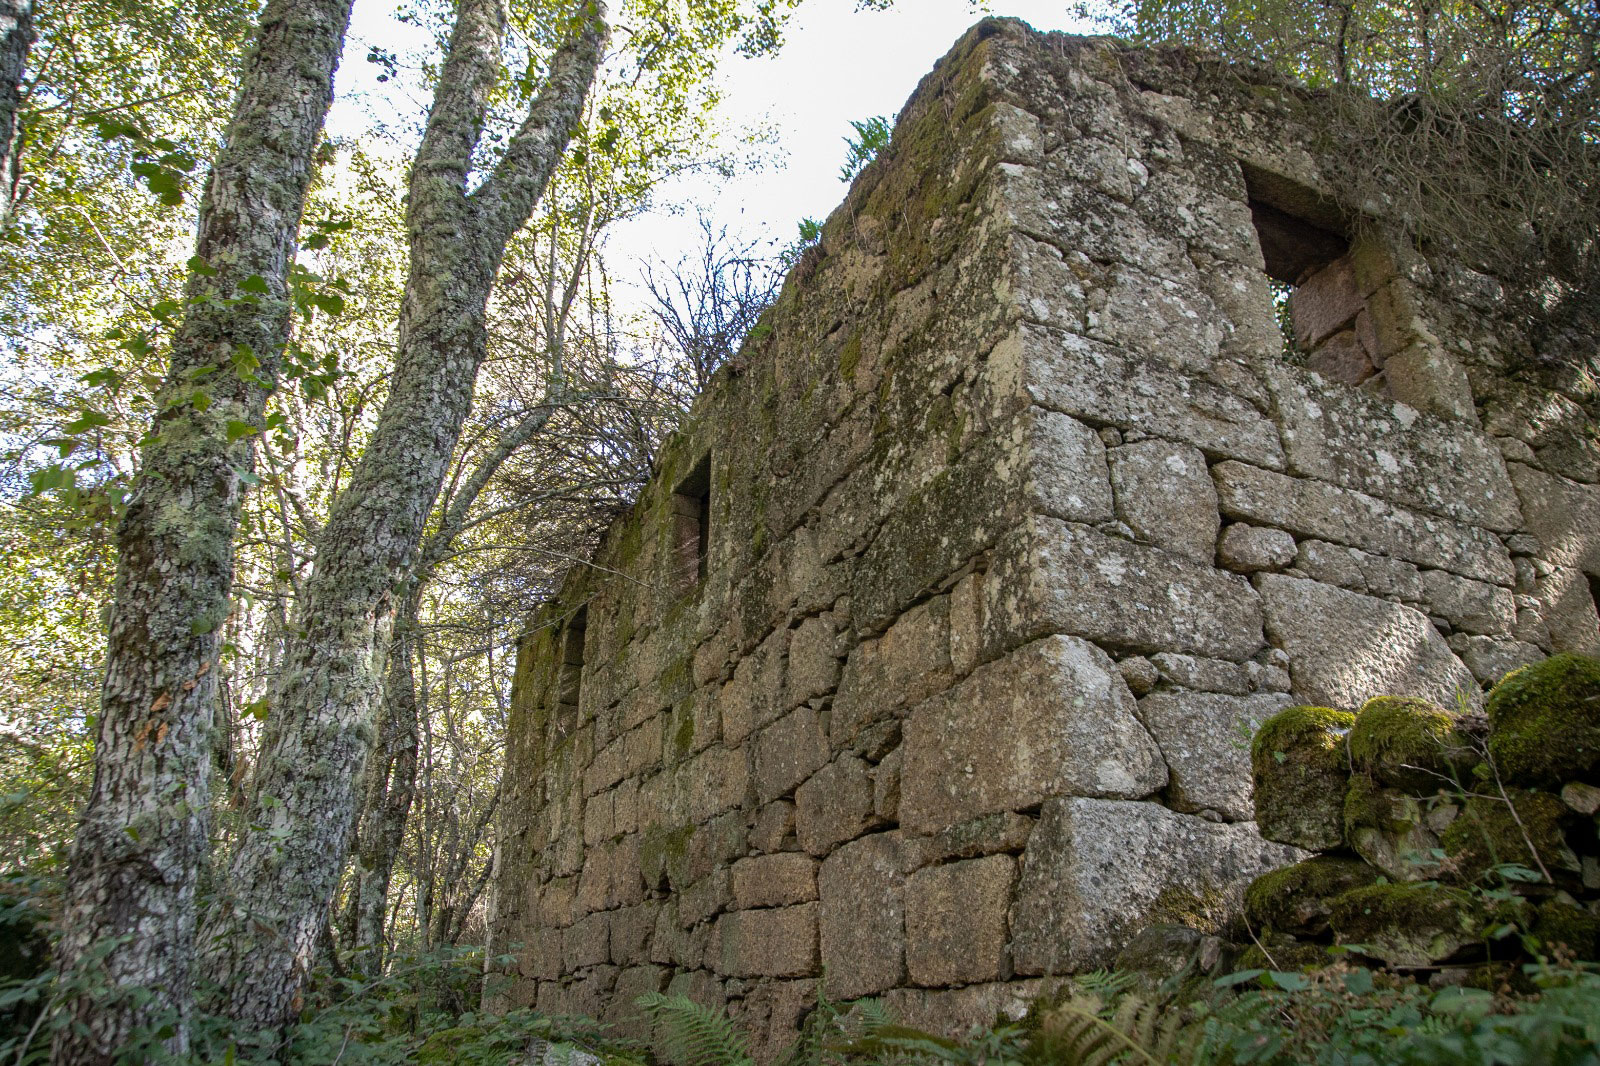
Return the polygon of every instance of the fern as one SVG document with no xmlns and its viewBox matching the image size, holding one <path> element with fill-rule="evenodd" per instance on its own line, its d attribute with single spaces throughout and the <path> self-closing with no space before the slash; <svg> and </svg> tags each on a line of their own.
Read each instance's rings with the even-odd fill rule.
<svg viewBox="0 0 1600 1066">
<path fill-rule="evenodd" d="M 1124 995 L 1108 1018 L 1101 998 L 1087 994 L 1071 998 L 1046 1014 L 1034 1041 L 1032 1058 L 1066 1066 L 1110 1066 L 1115 1063 L 1137 1063 L 1156 1066 L 1172 1061 L 1178 1055 L 1182 1018 L 1178 1011 L 1163 1011 L 1159 1005 L 1134 995 Z"/>
<path fill-rule="evenodd" d="M 652 991 L 634 1001 L 656 1024 L 668 1059 L 677 1066 L 754 1066 L 748 1047 L 748 1037 L 725 1013 L 708 1009 L 680 995 L 671 997 Z"/>
</svg>

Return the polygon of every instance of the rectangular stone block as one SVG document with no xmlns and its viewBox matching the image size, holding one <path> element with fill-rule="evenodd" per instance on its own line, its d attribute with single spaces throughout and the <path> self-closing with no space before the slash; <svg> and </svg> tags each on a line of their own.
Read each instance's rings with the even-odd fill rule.
<svg viewBox="0 0 1600 1066">
<path fill-rule="evenodd" d="M 1501 635 L 1510 633 L 1516 623 L 1516 607 L 1512 592 L 1508 589 L 1433 569 L 1420 574 L 1425 596 L 1424 601 L 1430 614 L 1443 617 L 1457 630 L 1484 635 Z"/>
<path fill-rule="evenodd" d="M 1541 557 L 1556 565 L 1580 569 L 1592 574 L 1600 574 L 1600 488 L 1560 478 L 1525 465 L 1509 464 L 1510 473 L 1520 499 L 1528 530 L 1541 541 Z"/>
<path fill-rule="evenodd" d="M 907 963 L 912 982 L 925 986 L 941 986 L 1000 980 L 1010 976 L 1007 954 L 1007 914 L 1016 878 L 1016 861 L 1009 855 L 996 855 L 921 869 L 911 876 L 905 888 Z"/>
<path fill-rule="evenodd" d="M 1141 540 L 1208 567 L 1214 560 L 1221 523 L 1216 491 L 1203 455 L 1194 447 L 1154 438 L 1111 448 L 1109 455 L 1118 516 Z"/>
<path fill-rule="evenodd" d="M 1257 579 L 1266 611 L 1268 634 L 1288 654 L 1293 694 L 1299 701 L 1355 711 L 1366 700 L 1379 695 L 1406 695 L 1429 699 L 1447 708 L 1455 708 L 1459 696 L 1475 707 L 1481 704 L 1482 694 L 1476 680 L 1425 616 L 1413 608 L 1312 581 L 1280 575 L 1261 575 Z"/>
<path fill-rule="evenodd" d="M 871 995 L 903 983 L 905 976 L 904 885 L 911 852 L 898 831 L 870 835 L 841 847 L 822 863 L 819 875 L 821 959 L 826 976 L 826 994 L 837 1001 Z M 748 914 L 774 913 L 755 911 Z"/>
<path fill-rule="evenodd" d="M 788 793 L 828 761 L 828 745 L 816 712 L 809 707 L 801 706 L 760 732 L 754 743 L 754 778 L 757 795 L 762 802 L 775 799 Z"/>
<path fill-rule="evenodd" d="M 1333 383 L 1298 368 L 1277 364 L 1270 368 L 1268 380 L 1277 401 L 1291 471 L 1432 513 L 1495 530 L 1512 530 L 1522 524 L 1518 501 L 1497 446 L 1486 435 L 1461 423 L 1424 415 L 1412 408 Z"/>
<path fill-rule="evenodd" d="M 1222 462 L 1213 467 L 1222 512 L 1228 517 L 1282 527 L 1299 536 L 1318 538 L 1507 586 L 1515 579 L 1509 551 L 1492 532 L 1443 517 L 1419 513 L 1361 493 L 1319 481 L 1288 476 L 1234 462 Z"/>
<path fill-rule="evenodd" d="M 1425 595 L 1420 573 L 1416 565 L 1401 560 L 1315 539 L 1309 539 L 1299 543 L 1294 564 L 1307 577 L 1353 591 L 1413 603 L 1421 603 Z"/>
<path fill-rule="evenodd" d="M 1023 322 L 1015 339 L 1004 342 L 991 356 L 988 369 L 998 392 L 1015 388 L 1043 407 L 1094 423 L 1110 424 L 1192 444 L 1212 456 L 1240 459 L 1266 468 L 1281 469 L 1285 459 L 1276 426 L 1245 400 L 1203 379 L 1186 375 L 1170 363 L 1147 353 L 1122 350 L 1064 331 Z"/>
<path fill-rule="evenodd" d="M 733 864 L 731 871 L 734 905 L 741 910 L 763 907 L 785 906 L 817 900 L 816 872 L 818 863 L 808 855 L 790 852 L 743 858 Z"/>
<path fill-rule="evenodd" d="M 815 774 L 797 789 L 795 796 L 795 826 L 799 842 L 805 850 L 816 856 L 826 855 L 836 845 L 859 835 L 866 828 L 873 811 L 873 785 L 866 762 L 854 755 L 842 754 Z"/>
<path fill-rule="evenodd" d="M 880 637 L 864 640 L 850 652 L 833 704 L 830 728 L 831 741 L 838 747 L 851 741 L 863 727 L 882 720 L 948 686 L 953 679 L 951 655 L 951 596 L 934 596 L 898 617 Z"/>
<path fill-rule="evenodd" d="M 721 915 L 716 924 L 720 954 L 718 972 L 725 977 L 808 977 L 817 974 L 819 904 L 809 902 L 791 907 L 738 911 Z"/>
<path fill-rule="evenodd" d="M 1013 961 L 1018 974 L 1064 974 L 1108 966 L 1131 936 L 1146 925 L 1183 916 L 1184 923 L 1219 930 L 1237 914 L 1244 887 L 1256 876 L 1306 857 L 1299 849 L 1263 841 L 1252 822 L 1221 824 L 1174 812 L 1152 802 L 1059 798 L 1047 800 L 1024 859 L 1011 918 Z"/>
<path fill-rule="evenodd" d="M 1161 550 L 1038 516 L 1007 535 L 998 548 L 986 583 L 985 641 L 992 654 L 1051 633 L 1067 633 L 1115 648 L 1139 651 L 1175 651 L 1236 661 L 1249 658 L 1263 646 L 1259 600 L 1244 577 L 1200 565 Z"/>
<path fill-rule="evenodd" d="M 563 963 L 568 972 L 583 967 L 609 962 L 609 915 L 603 912 L 586 916 L 563 931 Z"/>
<path fill-rule="evenodd" d="M 1169 770 L 1168 805 L 1178 811 L 1192 813 L 1211 811 L 1231 821 L 1253 820 L 1254 812 L 1249 740 L 1263 720 L 1294 702 L 1286 695 L 1275 693 L 1247 696 L 1168 689 L 1145 696 L 1138 703 L 1137 714 L 1158 745 Z"/>
<path fill-rule="evenodd" d="M 1166 770 L 1156 746 L 1135 717 L 1133 699 L 1114 663 L 1094 645 L 1073 637 L 1053 636 L 1029 644 L 1003 659 L 978 667 L 966 681 L 916 707 L 905 724 L 900 823 L 913 832 L 933 833 L 981 815 L 1034 806 L 1047 796 L 1062 794 L 1138 797 L 1158 791 L 1166 782 Z"/>
</svg>

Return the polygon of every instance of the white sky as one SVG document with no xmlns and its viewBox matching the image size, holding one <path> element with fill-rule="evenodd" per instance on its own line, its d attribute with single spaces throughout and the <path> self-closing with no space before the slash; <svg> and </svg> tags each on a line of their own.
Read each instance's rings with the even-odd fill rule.
<svg viewBox="0 0 1600 1066">
<path fill-rule="evenodd" d="M 900 0 L 890 12 L 855 12 L 855 0 L 804 0 L 788 26 L 782 51 L 760 60 L 731 55 L 719 72 L 723 93 L 723 117 L 730 128 L 765 125 L 777 131 L 776 165 L 731 179 L 691 178 L 663 188 L 656 198 L 660 205 L 689 205 L 687 214 L 658 210 L 618 227 L 607 249 L 614 277 L 627 283 L 638 275 L 630 260 L 674 261 L 697 240 L 693 204 L 702 205 L 716 221 L 749 238 L 773 238 L 785 244 L 793 240 L 801 217 L 825 218 L 843 197 L 846 188 L 838 181 L 850 120 L 897 113 L 919 81 L 985 11 L 975 0 Z M 400 52 L 422 43 L 415 29 L 392 21 L 393 0 L 357 0 L 351 36 L 339 76 L 340 99 L 328 124 L 333 132 L 353 132 L 369 124 L 357 95 L 367 93 L 366 107 L 420 114 L 427 102 L 394 81 L 379 86 L 373 79 L 378 69 L 364 60 L 371 43 Z M 1073 0 L 991 0 L 993 14 L 1019 16 L 1037 28 L 1091 32 L 1069 15 Z"/>
</svg>

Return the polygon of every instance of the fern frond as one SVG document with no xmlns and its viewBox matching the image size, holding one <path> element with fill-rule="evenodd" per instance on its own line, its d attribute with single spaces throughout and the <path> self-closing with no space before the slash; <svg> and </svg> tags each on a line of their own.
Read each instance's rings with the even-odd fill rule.
<svg viewBox="0 0 1600 1066">
<path fill-rule="evenodd" d="M 1177 1016 L 1162 1022 L 1158 1006 L 1131 995 L 1123 998 L 1110 1018 L 1102 1017 L 1102 1002 L 1096 997 L 1071 998 L 1046 1014 L 1036 1039 L 1051 1062 L 1066 1066 L 1112 1066 L 1116 1063 L 1140 1063 L 1146 1066 L 1160 1066 L 1166 1060 L 1158 1055 L 1158 1046 L 1166 1029 L 1176 1029 Z"/>
<path fill-rule="evenodd" d="M 748 1037 L 724 1012 L 712 1010 L 695 1003 L 684 996 L 667 996 L 658 992 L 649 992 L 634 1001 L 660 1027 L 659 1033 L 667 1058 L 677 1066 L 754 1066 L 748 1047 Z"/>
</svg>

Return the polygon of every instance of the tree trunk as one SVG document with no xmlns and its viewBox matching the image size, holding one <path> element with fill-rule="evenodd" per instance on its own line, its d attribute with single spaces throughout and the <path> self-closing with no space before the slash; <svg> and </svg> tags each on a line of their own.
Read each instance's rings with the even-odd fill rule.
<svg viewBox="0 0 1600 1066">
<path fill-rule="evenodd" d="M 81 995 L 68 1005 L 76 1024 L 61 1029 L 52 1054 L 57 1064 L 110 1063 L 147 1026 L 173 1025 L 167 1047 L 183 1051 L 190 1005 L 197 875 L 207 854 L 211 746 L 220 634 L 229 611 L 242 475 L 253 463 L 247 440 L 229 441 L 229 421 L 260 425 L 284 339 L 290 307 L 285 280 L 312 170 L 313 150 L 332 97 L 332 77 L 350 14 L 350 0 L 271 0 L 263 11 L 229 128 L 200 208 L 197 254 L 211 268 L 188 279 L 186 315 L 173 340 L 171 366 L 118 539 L 120 552 L 96 745 L 94 784 L 74 848 L 63 919 L 62 962 L 93 968 L 90 977 L 109 986 L 110 995 Z M 241 300 L 241 285 L 253 276 L 265 282 L 266 294 Z"/>
<path fill-rule="evenodd" d="M 13 210 L 18 180 L 17 164 L 21 146 L 17 129 L 22 96 L 22 81 L 28 56 L 35 39 L 33 21 L 33 0 L 0 0 L 0 223 L 4 223 Z"/>
<path fill-rule="evenodd" d="M 418 605 L 415 590 L 407 598 L 395 625 L 382 698 L 382 729 L 377 750 L 378 764 L 367 769 L 367 793 L 358 830 L 355 878 L 351 901 L 351 944 L 354 950 L 353 968 L 370 978 L 381 973 L 385 944 L 385 908 L 390 881 L 415 792 L 418 755 L 417 708 L 412 665 L 413 659 L 412 632 L 416 629 Z"/>
<path fill-rule="evenodd" d="M 290 1020 L 343 866 L 363 763 L 372 745 L 374 709 L 395 606 L 394 595 L 407 575 L 470 406 L 477 371 L 486 351 L 485 308 L 507 242 L 530 215 L 568 141 L 599 62 L 605 28 L 598 0 L 590 4 L 552 60 L 546 82 L 501 162 L 480 188 L 468 195 L 466 182 L 500 64 L 505 15 L 497 0 L 462 0 L 411 179 L 408 204 L 410 267 L 402 308 L 392 389 L 360 464 L 330 510 L 279 691 L 275 743 L 262 757 L 249 831 L 235 853 L 229 880 L 236 894 L 207 918 L 203 967 L 226 999 L 224 1009 L 241 1024 L 276 1028 Z"/>
</svg>

